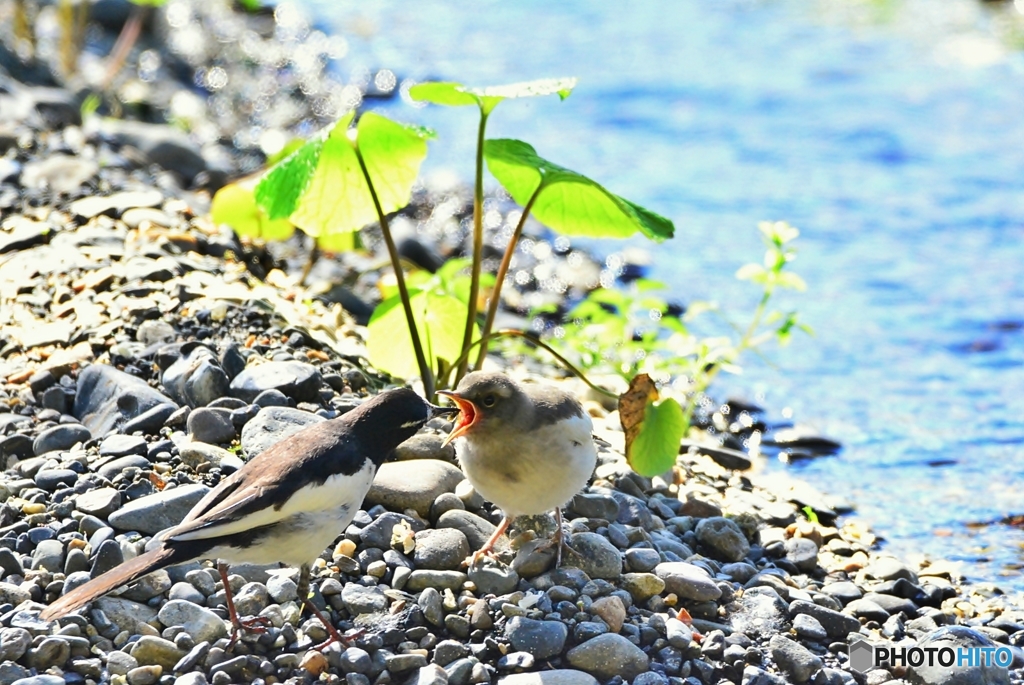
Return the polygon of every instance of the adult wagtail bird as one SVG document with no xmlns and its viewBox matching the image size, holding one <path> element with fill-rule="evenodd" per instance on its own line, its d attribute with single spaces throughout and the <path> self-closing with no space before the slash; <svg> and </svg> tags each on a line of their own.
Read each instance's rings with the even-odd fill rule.
<svg viewBox="0 0 1024 685">
<path fill-rule="evenodd" d="M 241 620 L 236 613 L 227 574 L 228 564 L 282 564 L 300 569 L 298 595 L 327 629 L 331 638 L 318 648 L 337 641 L 348 644 L 309 600 L 310 565 L 353 520 L 380 466 L 399 444 L 412 436 L 432 417 L 455 414 L 456 408 L 434 407 L 408 388 L 385 391 L 338 418 L 309 426 L 266 449 L 216 486 L 192 509 L 181 524 L 158 535 L 157 546 L 62 596 L 39 615 L 46 621 L 60 617 L 152 571 L 197 559 L 217 559 L 224 587 L 234 643 L 241 629 L 262 633 L 261 619 Z"/>
<path fill-rule="evenodd" d="M 515 516 L 539 514 L 554 510 L 558 529 L 551 544 L 556 545 L 556 565 L 560 564 L 563 539 L 561 507 L 585 487 L 596 465 L 596 448 L 592 437 L 593 423 L 576 397 L 557 388 L 538 384 L 518 384 L 503 373 L 475 372 L 465 376 L 454 391 L 438 391 L 454 401 L 460 411 L 457 423 L 445 442 L 455 441 L 457 456 L 468 480 L 481 495 L 499 507 L 504 515 L 499 526 L 484 546 L 473 555 L 471 564 L 490 551 Z"/>
</svg>

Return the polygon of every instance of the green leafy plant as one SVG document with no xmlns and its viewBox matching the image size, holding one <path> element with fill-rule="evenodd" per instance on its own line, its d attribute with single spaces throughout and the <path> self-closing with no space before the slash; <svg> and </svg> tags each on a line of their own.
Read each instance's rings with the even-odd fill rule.
<svg viewBox="0 0 1024 685">
<path fill-rule="evenodd" d="M 554 94 L 567 98 L 576 79 L 551 79 L 498 87 L 469 88 L 456 83 L 427 83 L 414 86 L 409 93 L 414 99 L 449 106 L 476 105 L 480 111 L 477 154 L 472 258 L 458 269 L 469 273 L 458 278 L 449 272 L 408 285 L 391 234 L 387 215 L 407 205 L 432 132 L 422 128 L 396 123 L 374 112 L 364 113 L 356 124 L 353 112 L 276 163 L 254 184 L 238 183 L 221 190 L 214 199 L 215 220 L 228 223 L 245 235 L 279 240 L 295 226 L 335 250 L 351 249 L 355 231 L 376 221 L 381 227 L 396 281 L 397 292 L 380 304 L 370 321 L 368 347 L 373 364 L 396 375 L 409 375 L 412 357 L 428 396 L 439 385 L 457 382 L 469 365 L 469 352 L 478 345 L 477 368 L 486 356 L 503 281 L 527 218 L 531 215 L 557 232 L 598 237 L 624 237 L 639 232 L 659 240 L 672 236 L 673 223 L 616 195 L 582 175 L 542 159 L 530 145 L 516 140 L 485 140 L 486 121 L 498 104 L 507 99 Z M 486 275 L 481 274 L 482 254 L 483 160 L 494 176 L 525 209 L 498 272 L 481 332 L 477 306 Z M 405 335 L 397 324 L 405 317 Z"/>
<path fill-rule="evenodd" d="M 735 276 L 760 286 L 762 293 L 746 327 L 731 326 L 733 335 L 701 336 L 693 328 L 710 313 L 721 313 L 713 303 L 695 302 L 680 316 L 673 315 L 671 306 L 657 294 L 665 288 L 662 283 L 640 279 L 626 289 L 596 289 L 566 314 L 564 324 L 557 329 L 558 348 L 573 364 L 590 373 L 613 373 L 630 382 L 645 374 L 661 382 L 669 397 L 662 399 L 655 392 L 648 398 L 645 417 L 633 419 L 639 427 L 633 448 L 627 447 L 632 467 L 644 475 L 656 475 L 672 467 L 680 440 L 689 432 L 695 410 L 708 387 L 721 371 L 739 373 L 742 354 L 757 350 L 770 341 L 786 345 L 795 329 L 810 332 L 794 311 L 786 312 L 770 308 L 772 298 L 779 288 L 805 290 L 804 280 L 787 268 L 797 254 L 792 244 L 800 232 L 784 222 L 763 222 L 759 225 L 766 247 L 763 263 L 744 265 Z M 509 348 L 510 352 L 522 351 L 522 344 Z M 676 451 L 663 448 L 674 443 Z"/>
</svg>

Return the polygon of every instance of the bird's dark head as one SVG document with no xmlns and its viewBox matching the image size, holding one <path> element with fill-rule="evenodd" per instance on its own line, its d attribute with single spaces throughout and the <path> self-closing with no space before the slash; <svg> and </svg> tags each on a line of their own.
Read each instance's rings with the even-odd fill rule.
<svg viewBox="0 0 1024 685">
<path fill-rule="evenodd" d="M 441 407 L 430 404 L 409 388 L 398 388 L 383 392 L 368 400 L 344 416 L 354 431 L 359 431 L 361 441 L 374 445 L 374 453 L 388 454 L 400 444 L 414 435 L 432 418 L 440 416 L 449 416 L 456 412 L 455 408 Z"/>
<path fill-rule="evenodd" d="M 445 444 L 470 432 L 475 433 L 488 432 L 498 427 L 515 424 L 529 408 L 529 399 L 519 385 L 505 374 L 494 372 L 474 372 L 465 376 L 454 391 L 442 391 L 438 393 L 451 399 L 461 411 L 456 427 L 446 439 Z"/>
</svg>

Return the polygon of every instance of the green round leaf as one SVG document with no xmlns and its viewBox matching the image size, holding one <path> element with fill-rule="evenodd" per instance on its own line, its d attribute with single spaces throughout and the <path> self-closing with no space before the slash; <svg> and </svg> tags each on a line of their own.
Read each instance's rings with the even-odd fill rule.
<svg viewBox="0 0 1024 685">
<path fill-rule="evenodd" d="M 590 237 L 621 238 L 641 232 L 651 239 L 659 241 L 673 236 L 674 227 L 671 221 L 622 198 L 610 192 L 591 179 L 539 157 L 533 147 L 524 142 L 511 139 L 494 139 L 485 141 L 484 154 L 490 171 L 518 203 L 525 206 L 543 183 L 531 210 L 534 217 L 557 232 Z"/>
<path fill-rule="evenodd" d="M 476 87 L 468 87 L 456 82 L 431 82 L 415 85 L 408 91 L 414 100 L 447 106 L 466 106 L 475 104 L 479 106 L 484 114 L 489 114 L 502 100 L 511 98 L 534 97 L 556 94 L 563 100 L 567 98 L 577 83 L 577 78 L 551 78 L 498 86 Z"/>
<path fill-rule="evenodd" d="M 650 477 L 663 473 L 674 466 L 679 452 L 681 440 L 684 436 L 685 422 L 682 409 L 676 400 L 671 397 L 658 401 L 648 401 L 645 410 L 644 418 L 638 433 L 627 451 L 627 459 L 631 467 L 639 474 Z"/>
<path fill-rule="evenodd" d="M 215 223 L 228 225 L 240 235 L 268 240 L 284 240 L 291 236 L 295 227 L 286 219 L 268 219 L 264 211 L 257 205 L 252 187 L 237 183 L 231 183 L 218 190 L 211 203 L 211 217 Z"/>
</svg>

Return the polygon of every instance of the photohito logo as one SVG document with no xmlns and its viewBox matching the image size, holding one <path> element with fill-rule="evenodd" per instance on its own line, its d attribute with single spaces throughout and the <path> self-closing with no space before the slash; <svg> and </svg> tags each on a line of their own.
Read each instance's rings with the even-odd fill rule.
<svg viewBox="0 0 1024 685">
<path fill-rule="evenodd" d="M 923 665 L 949 667 L 981 667 L 992 666 L 1008 668 L 1013 660 L 1013 654 L 1009 647 L 1004 646 L 982 647 L 957 647 L 947 646 L 925 647 L 914 646 L 906 647 L 889 647 L 875 646 L 865 640 L 860 640 L 849 647 L 850 667 L 854 670 L 862 673 L 879 666 L 904 666 L 917 667 Z"/>
</svg>

